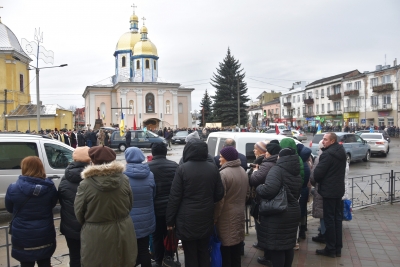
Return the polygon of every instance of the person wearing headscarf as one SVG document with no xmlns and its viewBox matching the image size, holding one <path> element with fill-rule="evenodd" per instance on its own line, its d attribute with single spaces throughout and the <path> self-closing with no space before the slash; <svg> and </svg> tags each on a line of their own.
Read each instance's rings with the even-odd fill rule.
<svg viewBox="0 0 400 267">
<path fill-rule="evenodd" d="M 231 146 L 227 146 L 220 150 L 220 172 L 221 178 L 225 191 L 224 197 L 216 204 L 214 214 L 214 221 L 222 244 L 221 248 L 222 262 L 222 267 L 241 266 L 241 244 L 244 240 L 245 217 L 244 213 L 245 203 L 248 187 L 247 175 L 241 165 L 237 150 Z"/>
<path fill-rule="evenodd" d="M 292 265 L 294 254 L 293 249 L 296 243 L 296 238 L 298 225 L 300 214 L 300 210 L 298 200 L 302 183 L 300 175 L 300 165 L 298 157 L 295 153 L 295 149 L 285 148 L 280 151 L 276 165 L 269 171 L 264 184 L 258 186 L 256 190 L 259 197 L 266 200 L 270 200 L 274 198 L 284 185 L 287 195 L 287 209 L 285 212 L 268 216 L 259 215 L 260 225 L 258 232 L 258 245 L 267 250 L 271 258 L 272 265 L 275 267 L 288 267 Z"/>
<path fill-rule="evenodd" d="M 90 266 L 123 266 L 132 267 L 136 265 L 137 251 L 137 244 L 135 231 L 133 221 L 129 215 L 133 205 L 133 194 L 127 176 L 123 174 L 125 168 L 123 164 L 116 161 L 116 153 L 110 148 L 103 146 L 96 146 L 89 149 L 89 156 L 93 164 L 85 168 L 81 175 L 83 179 L 78 188 L 74 205 L 75 214 L 79 222 L 82 226 L 81 235 L 81 266 L 85 267 Z"/>
<path fill-rule="evenodd" d="M 126 168 L 125 175 L 128 176 L 130 185 L 133 193 L 133 209 L 129 212 L 135 227 L 137 241 L 138 253 L 136 264 L 145 267 L 151 267 L 151 259 L 149 251 L 149 235 L 153 233 L 156 229 L 154 208 L 155 186 L 154 176 L 147 164 L 143 164 L 145 157 L 142 151 L 136 147 L 130 147 L 125 150 Z"/>
</svg>

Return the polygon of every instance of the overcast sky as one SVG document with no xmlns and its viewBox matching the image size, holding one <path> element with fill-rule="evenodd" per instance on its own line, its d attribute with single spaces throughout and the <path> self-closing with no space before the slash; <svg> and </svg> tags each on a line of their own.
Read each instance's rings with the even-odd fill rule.
<svg viewBox="0 0 400 267">
<path fill-rule="evenodd" d="M 95 0 L 0 0 L 0 15 L 3 23 L 11 29 L 20 41 L 23 37 L 33 42 L 35 29 L 40 27 L 44 38 L 43 47 L 56 53 L 54 65 L 68 64 L 68 67 L 42 70 L 40 74 L 41 98 L 44 104 L 58 104 L 66 108 L 72 105 L 83 108 L 84 100 L 81 96 L 86 86 L 100 83 L 105 84 L 114 73 L 114 53 L 116 44 L 121 35 L 129 30 L 129 18 L 132 13 L 131 3 L 137 5 L 136 14 L 141 18 L 145 16 L 150 38 L 157 47 L 159 58 L 159 77 L 166 81 L 179 83 L 196 89 L 192 94 L 192 110 L 198 109 L 206 88 L 212 96 L 215 90 L 210 84 L 210 79 L 225 56 L 228 48 L 245 70 L 249 97 L 254 100 L 261 92 L 273 90 L 284 92 L 296 81 L 312 81 L 355 69 L 362 71 L 373 71 L 376 65 L 383 64 L 392 65 L 396 57 L 400 62 L 400 0 L 249 0 L 243 1 L 221 0 L 175 0 L 171 1 L 159 0 Z M 31 92 L 35 93 L 34 71 L 31 71 Z M 51 66 L 39 60 L 39 67 Z"/>
</svg>

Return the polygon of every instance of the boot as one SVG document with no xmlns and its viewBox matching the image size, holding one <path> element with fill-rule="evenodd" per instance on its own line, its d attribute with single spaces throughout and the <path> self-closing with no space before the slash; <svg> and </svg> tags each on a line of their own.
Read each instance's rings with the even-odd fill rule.
<svg viewBox="0 0 400 267">
<path fill-rule="evenodd" d="M 325 243 L 325 237 L 320 233 L 319 232 L 318 236 L 312 237 L 312 241 L 320 243 Z"/>
<path fill-rule="evenodd" d="M 306 239 L 305 228 L 306 230 L 306 225 L 301 225 L 300 228 L 299 234 L 299 238 L 304 239 Z"/>
</svg>

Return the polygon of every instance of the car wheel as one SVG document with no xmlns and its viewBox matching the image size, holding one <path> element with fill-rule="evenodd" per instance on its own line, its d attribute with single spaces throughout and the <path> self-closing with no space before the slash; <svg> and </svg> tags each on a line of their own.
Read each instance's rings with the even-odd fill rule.
<svg viewBox="0 0 400 267">
<path fill-rule="evenodd" d="M 349 164 L 350 164 L 351 160 L 351 156 L 348 152 L 346 155 L 346 159 Z"/>
<path fill-rule="evenodd" d="M 370 160 L 370 156 L 371 154 L 369 150 L 368 150 L 366 154 L 365 158 L 363 158 L 364 163 L 365 162 L 368 162 Z"/>
<path fill-rule="evenodd" d="M 120 144 L 119 146 L 119 150 L 122 152 L 124 152 L 126 149 L 126 145 L 124 144 Z"/>
</svg>

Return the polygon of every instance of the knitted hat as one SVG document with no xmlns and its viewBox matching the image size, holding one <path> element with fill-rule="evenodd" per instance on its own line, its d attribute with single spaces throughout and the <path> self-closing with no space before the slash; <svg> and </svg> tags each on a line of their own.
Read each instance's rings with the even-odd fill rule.
<svg viewBox="0 0 400 267">
<path fill-rule="evenodd" d="M 187 136 L 186 135 L 185 141 L 186 143 L 192 139 L 200 139 L 199 135 L 197 131 L 195 131 L 193 132 Z"/>
<path fill-rule="evenodd" d="M 233 147 L 232 146 L 228 146 L 221 149 L 220 153 L 224 159 L 226 159 L 228 161 L 232 161 L 238 159 L 238 154 L 237 150 Z"/>
<path fill-rule="evenodd" d="M 289 156 L 291 155 L 295 155 L 295 150 L 291 148 L 286 148 L 282 149 L 279 153 L 279 157 Z"/>
<path fill-rule="evenodd" d="M 159 155 L 166 156 L 167 152 L 167 146 L 163 143 L 156 143 L 154 144 L 153 145 L 151 151 L 153 156 Z"/>
<path fill-rule="evenodd" d="M 274 143 L 279 145 L 279 141 L 275 139 L 273 140 L 271 140 L 270 143 Z"/>
<path fill-rule="evenodd" d="M 99 165 L 106 163 L 109 163 L 115 160 L 116 158 L 116 153 L 111 149 L 107 147 L 103 146 L 96 146 L 89 149 L 89 156 L 94 164 Z"/>
<path fill-rule="evenodd" d="M 280 145 L 275 143 L 271 143 L 271 141 L 268 145 L 267 143 L 267 150 L 270 155 L 275 155 L 279 154 L 279 153 L 281 149 Z"/>
<path fill-rule="evenodd" d="M 266 143 L 262 141 L 260 141 L 255 144 L 256 145 L 256 149 L 263 153 L 267 152 L 266 145 Z"/>
<path fill-rule="evenodd" d="M 73 155 L 72 156 L 74 161 L 79 162 L 84 162 L 88 163 L 92 160 L 91 159 L 89 156 L 89 149 L 91 149 L 87 146 L 82 146 L 84 147 L 77 147 L 73 153 Z"/>
</svg>

